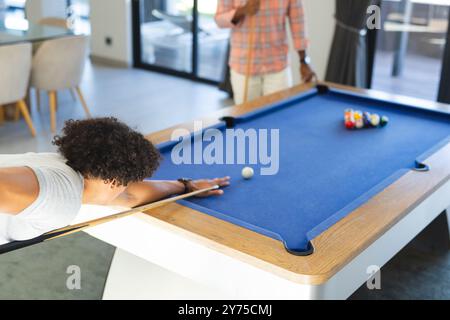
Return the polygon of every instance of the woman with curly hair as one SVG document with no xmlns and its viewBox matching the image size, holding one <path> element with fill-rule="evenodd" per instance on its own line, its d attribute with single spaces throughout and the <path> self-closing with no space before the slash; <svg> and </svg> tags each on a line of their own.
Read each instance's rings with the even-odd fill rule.
<svg viewBox="0 0 450 320">
<path fill-rule="evenodd" d="M 0 155 L 0 244 L 18 240 L 27 240 L 52 230 L 71 224 L 83 204 L 107 205 L 129 207 L 133 207 L 152 202 L 174 195 L 205 188 L 215 185 L 225 186 L 229 184 L 229 177 L 207 180 L 190 181 L 183 179 L 176 181 L 143 181 L 156 171 L 159 165 L 160 155 L 157 149 L 141 134 L 133 130 L 115 118 L 98 118 L 78 121 L 71 120 L 66 123 L 61 135 L 55 137 L 53 143 L 58 148 L 58 153 L 30 153 L 18 155 Z M 221 195 L 223 190 L 214 190 L 203 196 Z"/>
</svg>

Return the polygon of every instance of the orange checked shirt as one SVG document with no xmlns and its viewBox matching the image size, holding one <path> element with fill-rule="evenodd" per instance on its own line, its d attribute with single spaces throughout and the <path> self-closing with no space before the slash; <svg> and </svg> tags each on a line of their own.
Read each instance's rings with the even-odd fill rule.
<svg viewBox="0 0 450 320">
<path fill-rule="evenodd" d="M 232 28 L 231 41 L 230 68 L 235 71 L 242 74 L 246 74 L 249 55 L 249 35 L 251 24 L 249 19 L 255 19 L 254 24 L 253 44 L 251 56 L 252 62 L 250 68 L 250 75 L 260 75 L 274 73 L 281 71 L 287 67 L 288 61 L 288 42 L 286 30 L 286 18 L 288 17 L 290 22 L 294 43 L 295 49 L 299 51 L 306 49 L 308 44 L 306 37 L 303 0 L 261 0 L 258 13 L 252 17 L 247 16 L 236 26 L 232 21 L 237 8 L 246 4 L 247 0 L 219 0 L 215 20 L 220 28 Z"/>
</svg>

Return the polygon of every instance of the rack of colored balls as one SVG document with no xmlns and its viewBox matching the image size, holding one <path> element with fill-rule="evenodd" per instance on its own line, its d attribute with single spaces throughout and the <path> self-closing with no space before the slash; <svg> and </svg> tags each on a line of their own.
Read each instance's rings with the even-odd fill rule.
<svg viewBox="0 0 450 320">
<path fill-rule="evenodd" d="M 389 118 L 386 116 L 381 116 L 377 114 L 372 114 L 368 112 L 364 112 L 357 110 L 349 109 L 345 109 L 345 127 L 348 129 L 354 129 L 373 128 L 382 127 L 386 126 L 389 122 Z"/>
</svg>

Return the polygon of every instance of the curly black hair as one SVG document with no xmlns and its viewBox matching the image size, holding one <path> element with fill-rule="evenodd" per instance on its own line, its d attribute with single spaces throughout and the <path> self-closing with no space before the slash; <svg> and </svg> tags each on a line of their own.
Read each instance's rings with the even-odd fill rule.
<svg viewBox="0 0 450 320">
<path fill-rule="evenodd" d="M 152 143 L 143 136 L 115 118 L 109 117 L 84 120 L 70 120 L 66 122 L 61 135 L 55 137 L 52 143 L 58 147 L 58 151 L 67 161 L 67 165 L 79 172 L 86 178 L 102 179 L 106 182 L 113 182 L 118 186 L 126 186 L 132 182 L 137 182 L 149 177 L 155 172 L 159 165 L 161 157 L 159 152 Z"/>
</svg>

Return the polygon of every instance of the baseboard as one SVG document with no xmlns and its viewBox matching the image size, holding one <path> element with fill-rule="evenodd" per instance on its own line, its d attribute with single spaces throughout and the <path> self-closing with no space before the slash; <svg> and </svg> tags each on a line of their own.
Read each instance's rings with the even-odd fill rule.
<svg viewBox="0 0 450 320">
<path fill-rule="evenodd" d="M 122 61 L 117 60 L 104 57 L 102 57 L 94 55 L 91 54 L 90 57 L 91 61 L 95 63 L 103 64 L 115 67 L 128 68 L 132 67 L 131 66 L 131 63 L 129 63 Z"/>
</svg>

